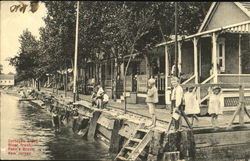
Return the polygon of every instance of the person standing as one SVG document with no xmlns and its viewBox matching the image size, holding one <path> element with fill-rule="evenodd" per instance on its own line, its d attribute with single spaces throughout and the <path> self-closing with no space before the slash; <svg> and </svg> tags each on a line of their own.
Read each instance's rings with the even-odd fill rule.
<svg viewBox="0 0 250 161">
<path fill-rule="evenodd" d="M 159 99 L 158 101 L 158 90 L 155 85 L 155 79 L 151 78 L 148 81 L 148 88 L 146 100 L 147 105 L 149 109 L 149 112 L 152 118 L 152 123 L 148 126 L 151 127 L 155 127 L 156 125 L 156 117 L 155 113 L 156 103 L 158 103 Z"/>
<path fill-rule="evenodd" d="M 183 111 L 184 110 L 183 101 L 183 90 L 181 86 L 180 85 L 179 79 L 176 77 L 172 77 L 171 79 L 171 83 L 173 87 L 173 89 L 171 95 L 171 101 L 173 109 L 172 110 L 174 111 L 170 111 L 174 114 L 172 115 L 175 116 L 177 114 L 179 115 L 181 110 Z M 174 118 L 174 122 L 175 128 L 176 130 L 181 128 L 181 118 L 179 117 L 178 118 L 174 117 L 175 119 Z"/>
<path fill-rule="evenodd" d="M 200 112 L 199 101 L 198 103 L 197 88 L 195 87 L 189 87 L 187 92 L 184 95 L 185 111 L 185 113 L 187 116 L 191 116 L 192 120 L 191 123 L 193 126 L 193 122 L 195 118 L 198 121 L 197 113 L 198 115 Z"/>
<path fill-rule="evenodd" d="M 210 86 L 208 90 L 209 94 L 209 97 L 208 112 L 211 116 L 211 123 L 214 128 L 218 128 L 218 116 L 222 114 L 223 114 L 223 109 L 221 103 L 221 88 L 218 86 L 216 86 L 211 89 L 211 88 Z"/>
</svg>

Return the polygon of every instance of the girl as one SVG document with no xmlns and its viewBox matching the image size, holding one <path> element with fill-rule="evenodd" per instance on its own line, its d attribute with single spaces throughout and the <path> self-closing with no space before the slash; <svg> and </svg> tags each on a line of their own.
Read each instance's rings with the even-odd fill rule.
<svg viewBox="0 0 250 161">
<path fill-rule="evenodd" d="M 195 87 L 189 87 L 187 92 L 184 95 L 185 109 L 185 113 L 192 118 L 191 125 L 193 125 L 193 122 L 195 118 L 198 121 L 197 113 L 198 115 L 200 112 L 199 104 L 197 94 L 197 88 Z"/>
<path fill-rule="evenodd" d="M 218 86 L 216 86 L 211 90 L 210 86 L 208 90 L 209 94 L 209 99 L 208 112 L 211 116 L 211 121 L 212 125 L 214 128 L 218 128 L 218 115 L 221 115 L 223 113 L 223 109 L 221 105 L 221 88 Z"/>
</svg>

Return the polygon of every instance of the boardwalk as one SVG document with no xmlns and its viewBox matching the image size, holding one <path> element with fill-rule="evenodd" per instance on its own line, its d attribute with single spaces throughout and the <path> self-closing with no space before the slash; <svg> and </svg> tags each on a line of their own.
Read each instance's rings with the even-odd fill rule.
<svg viewBox="0 0 250 161">
<path fill-rule="evenodd" d="M 150 115 L 149 115 L 147 106 L 142 104 L 127 104 L 127 109 L 128 113 L 130 113 L 142 116 L 147 118 L 150 119 Z M 167 123 L 170 121 L 171 117 L 170 110 L 165 108 L 165 105 L 158 105 L 156 110 L 156 114 L 157 118 L 161 122 Z M 201 116 L 203 117 L 199 117 L 199 122 L 194 121 L 193 129 L 207 128 L 211 127 L 210 117 L 208 116 Z M 222 127 L 226 127 L 231 120 L 233 115 L 234 111 L 227 111 L 229 112 L 224 112 L 224 114 L 220 116 L 219 117 L 219 126 Z M 124 109 L 124 104 L 122 103 L 115 102 L 112 100 L 110 100 L 107 108 L 111 109 L 122 110 Z M 90 95 L 84 95 L 80 94 L 79 96 L 81 100 L 81 101 L 85 101 L 90 102 Z M 67 92 L 67 98 L 63 98 L 69 100 L 73 100 L 73 96 L 72 92 Z M 52 89 L 50 88 L 42 88 L 42 91 L 52 93 Z M 60 90 L 59 89 L 58 93 L 62 98 L 64 95 L 64 91 Z M 245 121 L 250 124 L 250 120 L 246 117 Z M 238 123 L 238 118 L 236 118 L 234 122 Z M 183 120 L 184 126 L 187 126 L 184 121 Z M 249 107 L 247 111 L 250 111 Z"/>
</svg>

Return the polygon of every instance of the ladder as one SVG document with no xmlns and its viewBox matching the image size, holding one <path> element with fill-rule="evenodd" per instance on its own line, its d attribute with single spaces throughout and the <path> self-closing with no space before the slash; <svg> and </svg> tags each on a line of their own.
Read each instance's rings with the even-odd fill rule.
<svg viewBox="0 0 250 161">
<path fill-rule="evenodd" d="M 118 154 L 115 159 L 115 161 L 123 161 L 127 160 L 132 161 L 136 160 L 141 153 L 147 145 L 151 140 L 153 136 L 153 130 L 151 129 L 146 129 L 141 126 L 138 128 L 137 128 L 133 134 L 125 144 L 121 150 Z"/>
</svg>

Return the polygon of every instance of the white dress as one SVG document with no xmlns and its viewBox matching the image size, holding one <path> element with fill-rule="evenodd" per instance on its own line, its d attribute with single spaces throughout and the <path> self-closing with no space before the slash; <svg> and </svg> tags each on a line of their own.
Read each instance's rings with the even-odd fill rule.
<svg viewBox="0 0 250 161">
<path fill-rule="evenodd" d="M 198 114 L 200 113 L 200 109 L 198 100 L 196 96 L 196 93 L 192 92 L 187 92 L 184 94 L 185 108 L 185 113 L 188 114 Z"/>
<path fill-rule="evenodd" d="M 209 100 L 208 111 L 209 114 L 218 114 L 216 115 L 221 114 L 223 114 L 223 109 L 221 105 L 220 98 L 221 98 L 221 94 L 216 95 L 214 94 L 210 94 Z"/>
</svg>

